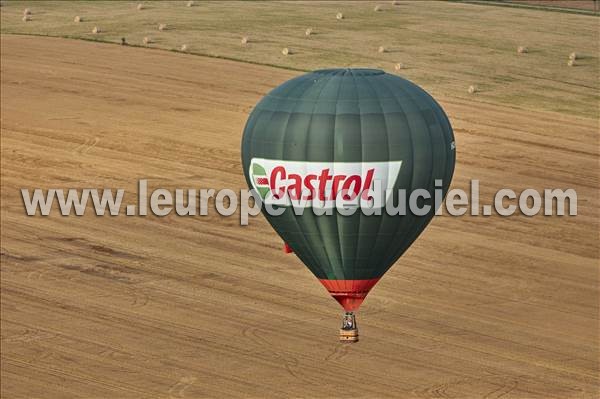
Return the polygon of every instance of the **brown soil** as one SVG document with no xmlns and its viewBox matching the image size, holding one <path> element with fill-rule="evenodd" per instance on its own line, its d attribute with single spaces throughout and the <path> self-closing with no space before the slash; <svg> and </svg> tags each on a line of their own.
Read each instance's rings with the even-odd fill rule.
<svg viewBox="0 0 600 399">
<path fill-rule="evenodd" d="M 438 217 L 371 293 L 358 314 L 362 342 L 350 346 L 336 342 L 341 310 L 295 256 L 282 253 L 281 242 L 262 217 L 253 218 L 248 227 L 240 227 L 237 219 L 219 217 L 213 209 L 207 217 L 97 217 L 25 216 L 19 188 L 126 188 L 125 203 L 134 203 L 137 179 L 148 178 L 154 188 L 244 188 L 239 152 L 241 133 L 251 107 L 272 87 L 292 77 L 296 72 L 175 53 L 59 39 L 2 36 L 1 170 L 1 279 L 1 394 L 2 398 L 42 397 L 131 398 L 153 397 L 264 397 L 595 398 L 598 393 L 598 121 L 516 109 L 472 100 L 440 99 L 456 130 L 458 158 L 454 187 L 467 188 L 469 178 L 481 179 L 483 204 L 500 188 L 576 188 L 579 199 L 579 217 Z"/>
</svg>

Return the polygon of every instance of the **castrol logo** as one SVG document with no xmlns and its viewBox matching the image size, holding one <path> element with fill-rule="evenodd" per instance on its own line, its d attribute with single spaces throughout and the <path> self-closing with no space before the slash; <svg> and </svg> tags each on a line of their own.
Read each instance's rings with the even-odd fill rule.
<svg viewBox="0 0 600 399">
<path fill-rule="evenodd" d="M 265 203 L 282 206 L 316 207 L 320 208 L 362 206 L 368 202 L 370 207 L 377 192 L 388 192 L 393 189 L 403 161 L 375 162 L 314 162 L 292 161 L 257 158 L 252 158 L 249 174 L 253 187 Z"/>
</svg>

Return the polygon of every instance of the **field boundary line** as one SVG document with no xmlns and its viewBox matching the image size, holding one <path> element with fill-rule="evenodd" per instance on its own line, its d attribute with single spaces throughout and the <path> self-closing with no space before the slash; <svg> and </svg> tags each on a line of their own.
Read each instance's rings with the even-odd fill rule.
<svg viewBox="0 0 600 399">
<path fill-rule="evenodd" d="M 209 58 L 225 60 L 275 68 L 300 72 L 311 72 L 312 70 L 285 66 L 281 65 L 245 60 L 240 58 L 190 51 L 182 51 L 174 48 L 172 49 L 156 47 L 151 47 L 143 45 L 127 43 L 124 47 L 130 47 L 154 50 L 163 51 Z M 99 43 L 123 46 L 120 42 L 105 40 L 98 38 L 89 38 L 67 35 L 53 35 L 36 33 L 0 32 L 3 35 L 23 36 L 42 37 L 56 38 L 72 40 L 80 40 L 95 43 Z"/>
<path fill-rule="evenodd" d="M 589 11 L 587 10 L 570 8 L 538 5 L 534 5 L 521 3 L 510 3 L 502 1 L 466 0 L 447 0 L 448 2 L 468 4 L 474 5 L 493 6 L 525 9 L 543 11 L 559 12 L 582 15 L 597 17 L 600 17 L 600 13 L 595 11 Z"/>
</svg>

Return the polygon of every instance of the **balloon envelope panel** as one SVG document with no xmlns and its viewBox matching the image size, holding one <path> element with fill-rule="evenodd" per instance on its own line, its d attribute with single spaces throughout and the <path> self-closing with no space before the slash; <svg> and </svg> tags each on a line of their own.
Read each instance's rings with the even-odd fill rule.
<svg viewBox="0 0 600 399">
<path fill-rule="evenodd" d="M 272 226 L 319 280 L 362 281 L 378 280 L 406 250 L 424 229 L 434 215 L 434 189 L 439 188 L 445 196 L 452 177 L 455 162 L 454 137 L 448 118 L 437 102 L 421 88 L 402 78 L 373 69 L 331 69 L 318 71 L 297 77 L 277 87 L 260 101 L 252 112 L 245 127 L 242 144 L 242 162 L 248 184 L 264 194 L 273 188 L 273 179 L 290 177 L 285 171 L 286 165 L 304 170 L 302 185 L 308 180 L 309 187 L 316 189 L 321 179 L 326 180 L 328 194 L 333 186 L 345 184 L 352 189 L 368 181 L 369 165 L 378 165 L 377 176 L 386 176 L 394 203 L 398 202 L 398 189 L 405 189 L 408 197 L 414 189 L 426 189 L 432 198 L 420 201 L 418 205 L 431 205 L 431 211 L 419 217 L 408 211 L 406 215 L 388 215 L 384 208 L 380 215 L 366 215 L 359 210 L 347 217 L 334 210 L 332 214 L 316 215 L 310 207 L 298 216 L 290 206 L 280 216 L 264 215 Z M 331 176 L 311 175 L 309 171 L 322 166 Z M 278 161 L 283 165 L 279 175 L 273 171 Z M 358 172 L 351 182 L 352 167 Z M 436 179 L 442 183 L 436 186 Z"/>
</svg>

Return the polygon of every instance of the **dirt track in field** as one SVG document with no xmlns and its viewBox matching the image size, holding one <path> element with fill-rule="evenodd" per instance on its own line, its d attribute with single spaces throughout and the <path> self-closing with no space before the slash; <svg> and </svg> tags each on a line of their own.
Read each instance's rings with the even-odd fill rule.
<svg viewBox="0 0 600 399">
<path fill-rule="evenodd" d="M 221 218 L 212 207 L 206 217 L 176 217 L 74 216 L 26 217 L 19 188 L 125 188 L 125 203 L 134 203 L 137 179 L 149 178 L 151 188 L 243 188 L 239 152 L 241 133 L 249 111 L 263 94 L 296 73 L 272 68 L 173 53 L 50 38 L 2 36 L 1 128 L 2 160 L 1 397 L 171 398 L 296 396 L 300 397 L 537 398 L 596 398 L 598 394 L 598 121 L 449 98 L 440 99 L 456 130 L 458 161 L 453 187 L 467 188 L 469 178 L 481 179 L 481 203 L 489 203 L 497 188 L 576 188 L 579 199 L 579 217 L 439 217 L 371 293 L 358 314 L 362 341 L 350 347 L 335 342 L 341 309 L 295 257 L 281 252 L 281 242 L 262 217 L 252 219 L 248 227 L 240 227 L 237 218 Z"/>
<path fill-rule="evenodd" d="M 551 8 L 556 7 L 561 8 L 585 10 L 589 11 L 593 11 L 597 9 L 594 4 L 594 0 L 509 0 L 508 3 L 513 3 L 530 5 L 546 7 Z"/>
</svg>

